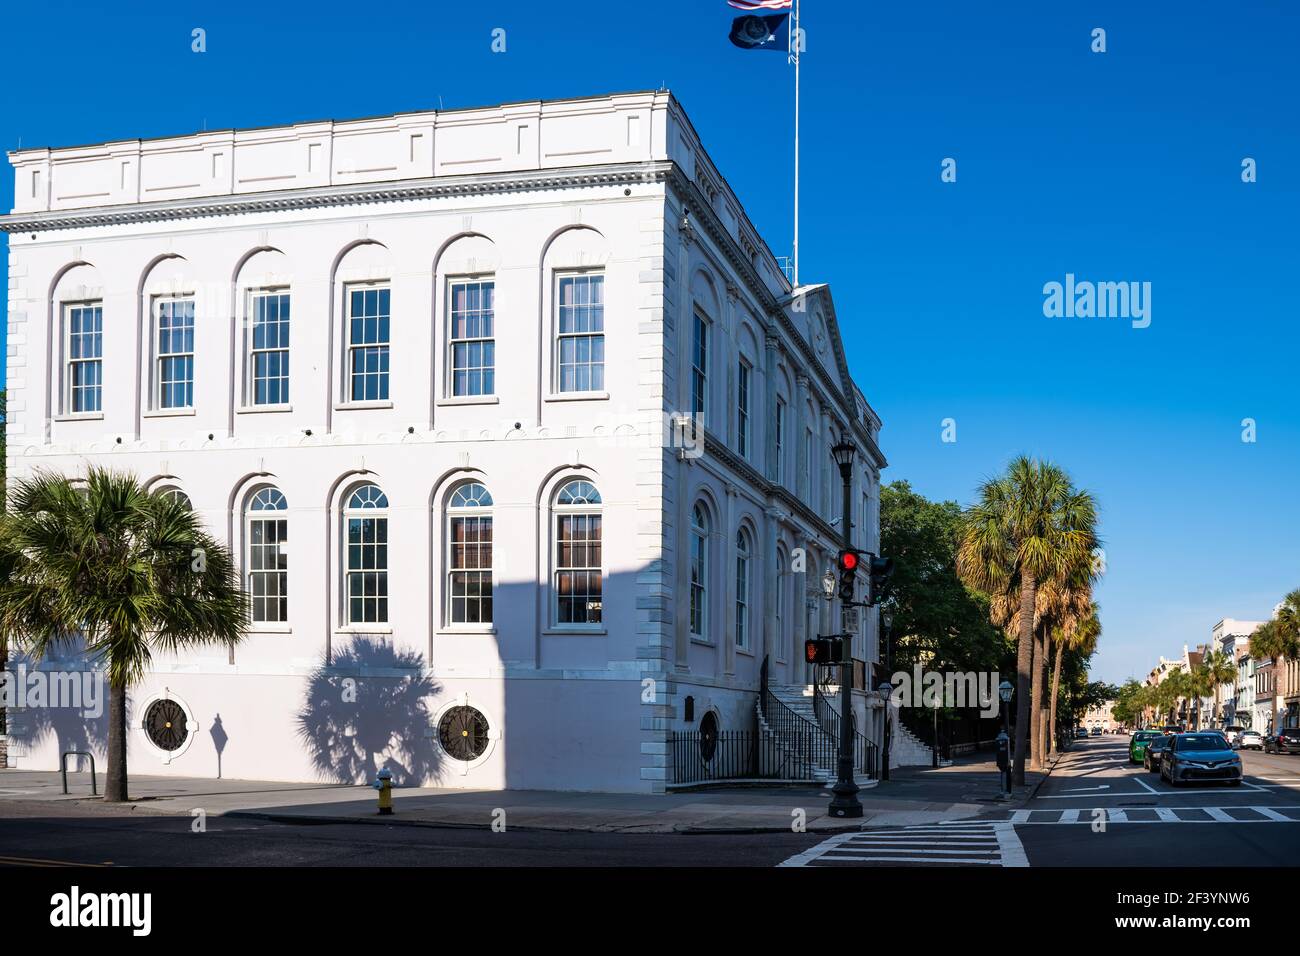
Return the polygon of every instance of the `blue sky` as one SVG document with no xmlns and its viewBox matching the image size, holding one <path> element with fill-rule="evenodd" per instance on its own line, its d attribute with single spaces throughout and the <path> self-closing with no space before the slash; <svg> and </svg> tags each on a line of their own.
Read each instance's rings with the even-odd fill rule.
<svg viewBox="0 0 1300 956">
<path fill-rule="evenodd" d="M 927 495 L 969 502 L 979 481 L 1022 452 L 1056 460 L 1101 501 L 1109 573 L 1099 589 L 1105 633 L 1093 672 L 1108 681 L 1144 673 L 1158 656 L 1206 639 L 1219 617 L 1262 618 L 1300 579 L 1300 438 L 1296 378 L 1300 126 L 1293 97 L 1300 86 L 1300 14 L 1293 5 L 1266 2 L 1022 3 L 861 4 L 804 0 L 802 279 L 832 283 L 852 371 L 883 418 L 888 479 L 906 478 Z M 140 3 L 127 15 L 117 5 L 66 3 L 54 14 L 30 4 L 7 10 L 0 48 L 9 81 L 0 88 L 0 146 L 62 145 L 228 128 L 667 86 L 681 99 L 710 151 L 776 254 L 789 249 L 792 74 L 779 54 L 735 50 L 725 38 L 733 12 L 720 0 L 673 0 L 631 7 L 607 2 L 438 4 L 257 3 Z M 1153 322 L 1144 330 L 1119 319 L 1044 318 L 1042 286 L 1068 273 L 1090 280 L 1151 282 Z M 0 178 L 0 207 L 12 208 L 13 178 L 7 166 Z M 191 53 L 190 30 L 206 29 L 208 52 Z M 1240 182 L 1244 157 L 1258 162 L 1258 183 Z M 957 182 L 940 182 L 941 161 L 957 160 Z M 1091 30 L 1105 28 L 1107 52 L 1091 53 Z M 506 29 L 507 53 L 489 50 L 495 27 Z M 1257 420 L 1257 442 L 1243 443 L 1241 420 Z M 944 418 L 956 419 L 957 442 L 940 441 Z"/>
</svg>

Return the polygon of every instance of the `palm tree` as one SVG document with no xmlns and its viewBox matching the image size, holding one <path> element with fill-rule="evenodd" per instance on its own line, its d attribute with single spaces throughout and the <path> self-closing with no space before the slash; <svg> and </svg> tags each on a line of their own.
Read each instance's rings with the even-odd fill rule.
<svg viewBox="0 0 1300 956">
<path fill-rule="evenodd" d="M 1222 685 L 1236 679 L 1237 675 L 1237 669 L 1236 664 L 1231 655 L 1222 650 L 1216 649 L 1207 654 L 1203 662 L 1203 667 L 1213 688 L 1214 702 L 1213 722 L 1218 723 L 1222 690 Z"/>
<path fill-rule="evenodd" d="M 1190 697 L 1191 693 L 1189 673 L 1180 667 L 1169 672 L 1159 686 L 1165 688 L 1166 694 L 1163 701 L 1166 705 L 1166 723 L 1177 723 L 1177 715 L 1179 703 L 1182 699 Z"/>
<path fill-rule="evenodd" d="M 1017 658 L 1017 701 L 1015 755 L 1015 780 L 1023 785 L 1025 756 L 1030 720 L 1030 688 L 1037 593 L 1040 583 L 1075 565 L 1096 547 L 1096 505 L 1090 494 L 1075 489 L 1067 474 L 1059 467 L 1022 456 L 1011 463 L 1005 475 L 985 481 L 979 490 L 979 501 L 964 514 L 958 553 L 958 573 L 968 585 L 989 594 L 1003 593 L 1013 586 L 1018 589 L 1020 607 Z"/>
<path fill-rule="evenodd" d="M 1049 736 L 1049 747 L 1054 748 L 1062 658 L 1066 652 L 1075 652 L 1089 658 L 1095 651 L 1097 641 L 1101 633 L 1098 604 L 1089 601 L 1087 616 L 1072 616 L 1062 625 L 1054 629 L 1053 636 L 1056 649 L 1050 699 Z"/>
<path fill-rule="evenodd" d="M 1186 686 L 1189 699 L 1189 709 L 1194 711 L 1194 730 L 1201 730 L 1202 706 L 1202 699 L 1211 692 L 1212 686 L 1203 660 L 1188 672 Z"/>
<path fill-rule="evenodd" d="M 45 471 L 18 482 L 9 498 L 9 510 L 0 527 L 0 601 L 0 632 L 40 657 L 61 647 L 81 642 L 88 657 L 105 665 L 109 687 L 106 801 L 127 801 L 126 726 L 127 693 L 147 672 L 155 651 L 170 653 L 208 644 L 234 645 L 245 633 L 248 599 L 239 586 L 230 552 L 204 530 L 187 504 L 147 492 L 132 476 L 92 467 L 84 483 Z"/>
</svg>

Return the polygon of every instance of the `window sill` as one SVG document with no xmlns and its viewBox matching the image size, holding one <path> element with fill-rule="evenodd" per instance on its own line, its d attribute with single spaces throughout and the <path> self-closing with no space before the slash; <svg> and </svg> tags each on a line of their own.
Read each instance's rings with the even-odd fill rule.
<svg viewBox="0 0 1300 956">
<path fill-rule="evenodd" d="M 595 401 L 609 400 L 610 396 L 607 391 L 583 391 L 581 392 L 566 392 L 552 393 L 544 397 L 545 402 Z"/>
<path fill-rule="evenodd" d="M 188 408 L 151 409 L 143 412 L 141 417 L 148 418 L 157 418 L 180 417 L 193 416 L 197 413 L 195 407 L 186 407 Z"/>
<path fill-rule="evenodd" d="M 737 646 L 736 651 L 737 654 L 752 658 L 755 657 L 755 650 Z"/>
<path fill-rule="evenodd" d="M 595 626 L 564 626 L 560 625 L 548 628 L 542 631 L 544 636 L 603 636 L 607 635 L 607 630 L 603 625 Z"/>
<path fill-rule="evenodd" d="M 292 412 L 293 408 L 292 404 L 268 404 L 266 405 L 258 405 L 242 406 L 236 409 L 236 414 L 251 414 Z"/>
<path fill-rule="evenodd" d="M 445 397 L 437 399 L 435 405 L 440 406 L 479 405 L 490 405 L 499 403 L 499 397 L 494 395 L 480 395 L 478 396 L 455 396 Z"/>
<path fill-rule="evenodd" d="M 435 636 L 495 636 L 498 632 L 494 625 L 475 626 L 469 625 L 453 626 L 435 630 Z"/>
<path fill-rule="evenodd" d="M 292 627 L 288 625 L 279 625 L 271 623 L 260 623 L 262 624 L 250 625 L 246 632 L 251 635 L 266 634 L 283 635 L 292 633 Z"/>
<path fill-rule="evenodd" d="M 336 636 L 379 635 L 390 635 L 394 633 L 393 627 L 385 625 L 376 626 L 354 625 L 337 627 L 334 632 Z"/>
<path fill-rule="evenodd" d="M 716 646 L 714 642 L 710 640 L 696 636 L 690 636 L 690 643 L 699 646 L 712 648 Z"/>
<path fill-rule="evenodd" d="M 81 413 L 71 413 L 61 414 L 54 417 L 54 422 L 98 421 L 102 421 L 105 415 L 101 412 L 83 412 Z"/>
<path fill-rule="evenodd" d="M 375 401 L 356 401 L 336 403 L 334 406 L 334 411 L 342 411 L 376 409 L 389 409 L 393 408 L 393 402 L 390 400 L 377 400 Z"/>
</svg>

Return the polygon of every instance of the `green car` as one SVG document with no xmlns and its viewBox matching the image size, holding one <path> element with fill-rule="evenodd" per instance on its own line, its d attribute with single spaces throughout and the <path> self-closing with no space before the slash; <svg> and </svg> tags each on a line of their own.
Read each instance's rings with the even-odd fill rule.
<svg viewBox="0 0 1300 956">
<path fill-rule="evenodd" d="M 1143 763 L 1149 740 L 1163 736 L 1159 731 L 1138 731 L 1133 734 L 1130 744 L 1129 755 L 1130 762 L 1137 763 Z"/>
</svg>

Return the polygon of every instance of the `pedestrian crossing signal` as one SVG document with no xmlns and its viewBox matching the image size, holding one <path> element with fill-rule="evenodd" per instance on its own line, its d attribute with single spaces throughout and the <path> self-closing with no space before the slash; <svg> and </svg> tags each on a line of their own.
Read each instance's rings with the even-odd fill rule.
<svg viewBox="0 0 1300 956">
<path fill-rule="evenodd" d="M 805 640 L 805 657 L 808 664 L 840 664 L 843 650 L 843 641 L 839 638 L 817 638 Z"/>
</svg>

